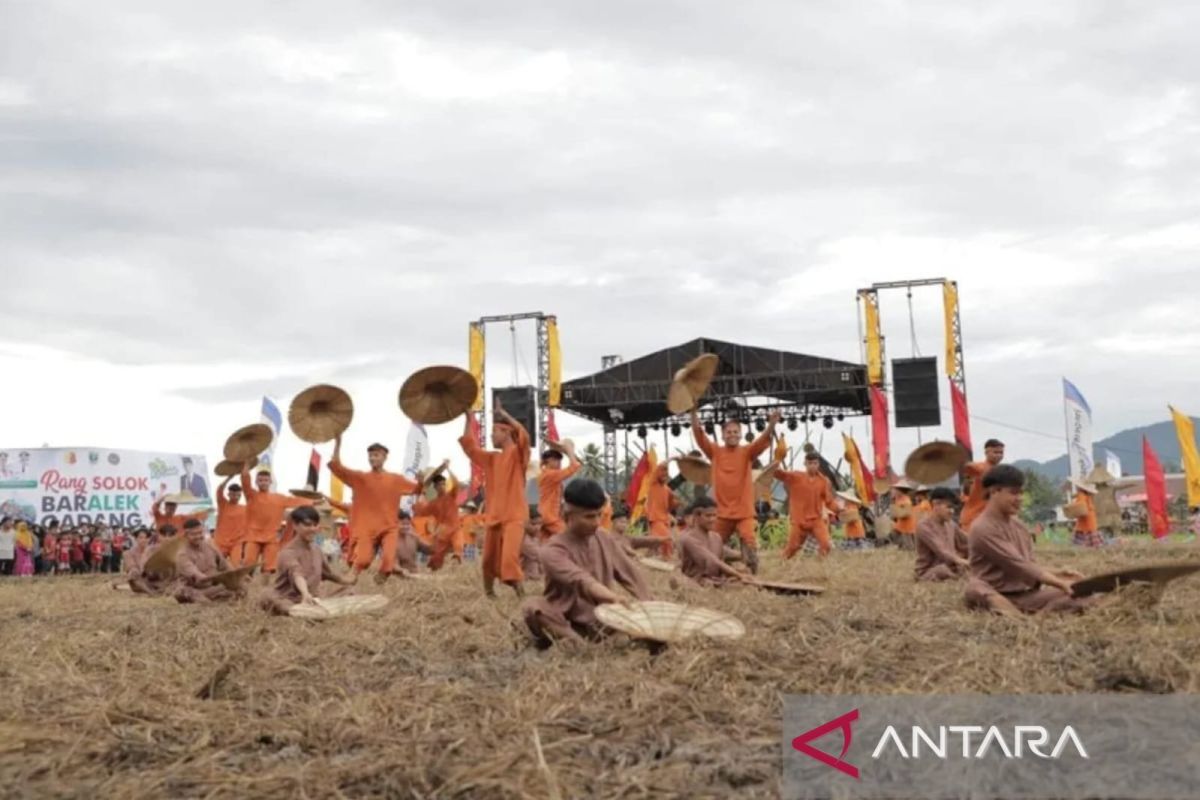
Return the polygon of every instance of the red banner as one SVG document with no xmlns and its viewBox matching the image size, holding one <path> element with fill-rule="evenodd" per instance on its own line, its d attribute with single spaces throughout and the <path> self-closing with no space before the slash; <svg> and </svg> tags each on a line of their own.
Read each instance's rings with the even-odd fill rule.
<svg viewBox="0 0 1200 800">
<path fill-rule="evenodd" d="M 649 471 L 649 462 L 648 457 L 649 451 L 647 450 L 642 456 L 632 474 L 625 498 L 627 508 L 634 509 L 636 506 L 640 491 L 642 482 L 646 478 Z"/>
<path fill-rule="evenodd" d="M 549 441 L 557 443 L 561 441 L 556 424 L 553 408 L 548 411 L 547 429 L 546 434 Z"/>
<path fill-rule="evenodd" d="M 875 462 L 874 467 L 874 473 L 877 478 L 888 478 L 890 465 L 889 412 L 887 398 L 882 389 L 876 386 L 871 386 L 870 391 L 872 426 L 872 436 Z"/>
<path fill-rule="evenodd" d="M 950 379 L 950 387 L 952 402 L 952 410 L 955 440 L 958 444 L 966 449 L 969 453 L 973 453 L 971 441 L 969 417 L 966 397 L 954 381 Z"/>
<path fill-rule="evenodd" d="M 1167 510 L 1167 499 L 1165 475 L 1160 462 L 1145 435 L 1143 441 L 1144 469 L 1148 517 L 1150 533 L 1156 538 L 1163 538 L 1168 534 L 1170 526 Z"/>
<path fill-rule="evenodd" d="M 316 491 L 319 485 L 319 477 L 322 458 L 320 454 L 314 447 L 311 452 L 307 475 L 307 484 L 312 490 Z"/>
</svg>

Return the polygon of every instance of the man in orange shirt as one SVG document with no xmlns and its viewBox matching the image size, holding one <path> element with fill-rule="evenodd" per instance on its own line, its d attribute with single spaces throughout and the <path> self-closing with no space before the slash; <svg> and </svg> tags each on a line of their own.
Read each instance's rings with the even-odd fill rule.
<svg viewBox="0 0 1200 800">
<path fill-rule="evenodd" d="M 247 507 L 241 504 L 242 490 L 239 484 L 228 485 L 233 476 L 228 476 L 218 487 L 216 495 L 218 515 L 213 543 L 222 556 L 226 558 L 232 567 L 240 567 L 246 531 Z"/>
<path fill-rule="evenodd" d="M 400 502 L 405 495 L 420 493 L 422 485 L 420 478 L 415 482 L 402 475 L 383 470 L 389 451 L 384 445 L 377 443 L 370 445 L 367 450 L 370 471 L 357 471 L 345 467 L 340 460 L 341 436 L 335 438 L 334 452 L 328 466 L 332 473 L 354 492 L 350 515 L 350 525 L 355 544 L 355 580 L 370 567 L 377 546 L 381 551 L 381 566 L 376 578 L 377 583 L 385 582 L 395 569 L 397 548 L 400 532 Z"/>
<path fill-rule="evenodd" d="M 780 412 L 776 409 L 769 414 L 767 429 L 748 445 L 741 445 L 742 431 L 741 423 L 735 419 L 726 419 L 721 428 L 723 446 L 717 446 L 711 441 L 701 425 L 697 409 L 693 407 L 691 416 L 693 435 L 699 448 L 711 461 L 714 492 L 718 508 L 718 517 L 715 529 L 725 543 L 736 530 L 740 539 L 744 561 L 752 573 L 757 573 L 757 523 L 754 506 L 754 491 L 752 475 L 752 461 L 770 447 Z"/>
<path fill-rule="evenodd" d="M 579 471 L 581 465 L 576 453 L 573 443 L 568 442 L 561 445 L 552 443 L 550 448 L 541 455 L 541 469 L 538 479 L 539 501 L 538 506 L 541 518 L 540 537 L 542 541 L 565 530 L 561 509 L 564 483 Z M 562 468 L 562 460 L 564 452 L 568 459 L 568 467 Z"/>
<path fill-rule="evenodd" d="M 783 559 L 790 559 L 802 548 L 810 533 L 817 539 L 821 557 L 827 556 L 833 547 L 825 516 L 825 510 L 835 513 L 839 510 L 834 498 L 833 489 L 829 481 L 820 471 L 820 457 L 815 451 L 805 455 L 805 472 L 777 469 L 773 476 L 785 485 L 788 495 L 790 530 L 789 539 L 783 554 Z"/>
<path fill-rule="evenodd" d="M 484 450 L 471 435 L 471 421 L 468 414 L 459 442 L 471 462 L 483 470 L 486 505 L 486 527 L 482 568 L 485 593 L 490 597 L 495 597 L 494 584 L 496 579 L 512 587 L 519 597 L 524 595 L 520 585 L 524 576 L 520 562 L 525 523 L 529 516 L 529 509 L 525 499 L 526 475 L 530 459 L 530 438 L 524 427 L 497 403 L 492 431 L 492 443 L 495 450 Z"/>
<path fill-rule="evenodd" d="M 991 469 L 1003 462 L 1005 451 L 1005 444 L 997 439 L 989 439 L 985 444 L 985 461 L 970 463 L 964 467 L 964 476 L 971 481 L 970 490 L 966 498 L 960 519 L 960 527 L 969 535 L 971 525 L 983 512 L 987 504 L 982 478 Z"/>
<path fill-rule="evenodd" d="M 664 558 L 671 559 L 673 552 L 671 533 L 672 514 L 682 503 L 668 485 L 668 464 L 664 463 L 657 466 L 648 489 L 645 511 L 649 527 L 649 535 L 665 540 L 660 549 Z"/>
<path fill-rule="evenodd" d="M 455 552 L 455 543 L 460 541 L 461 534 L 460 530 L 461 524 L 455 494 L 447 490 L 447 482 L 444 475 L 438 474 L 429 479 L 436 495 L 434 499 L 415 503 L 412 513 L 430 518 L 434 529 L 436 531 L 428 567 L 432 572 L 441 568 L 448 554 L 455 553 L 457 559 L 461 562 L 461 554 Z M 449 463 L 443 462 L 443 469 Z"/>
<path fill-rule="evenodd" d="M 913 484 L 905 479 L 893 486 L 892 513 L 894 524 L 894 532 L 899 535 L 899 544 L 903 549 L 915 549 L 915 537 L 917 526 L 917 519 L 911 494 L 914 488 Z"/>
<path fill-rule="evenodd" d="M 212 512 L 211 508 L 185 515 L 177 513 L 177 503 L 173 501 L 165 501 L 165 496 L 160 496 L 152 505 L 151 509 L 155 525 L 155 530 L 161 532 L 162 528 L 167 525 L 174 527 L 177 532 L 182 531 L 187 522 L 194 519 L 203 522 Z"/>
<path fill-rule="evenodd" d="M 844 532 L 848 548 L 853 549 L 862 549 L 865 545 L 865 525 L 862 516 L 862 502 L 856 495 L 849 492 L 839 492 L 836 496 L 844 501 L 849 519 L 845 521 Z"/>
<path fill-rule="evenodd" d="M 1076 493 L 1073 499 L 1074 504 L 1084 507 L 1085 513 L 1074 520 L 1074 529 L 1073 544 L 1078 546 L 1093 547 L 1102 547 L 1105 543 L 1099 532 L 1097 515 L 1094 502 L 1095 488 L 1080 481 L 1072 480 L 1076 488 Z"/>
<path fill-rule="evenodd" d="M 241 473 L 242 488 L 246 496 L 245 547 L 243 561 L 245 565 L 256 564 L 262 555 L 264 573 L 274 573 L 280 546 L 280 527 L 283 523 L 283 515 L 291 508 L 314 505 L 314 501 L 289 495 L 284 495 L 271 492 L 271 473 L 267 470 L 260 470 L 255 476 L 253 488 L 248 468 L 244 466 Z"/>
</svg>

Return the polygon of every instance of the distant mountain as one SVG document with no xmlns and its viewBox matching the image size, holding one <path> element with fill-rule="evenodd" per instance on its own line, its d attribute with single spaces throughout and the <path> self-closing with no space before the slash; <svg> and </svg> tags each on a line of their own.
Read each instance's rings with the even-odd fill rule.
<svg viewBox="0 0 1200 800">
<path fill-rule="evenodd" d="M 1173 422 L 1168 421 L 1126 430 L 1094 443 L 1094 459 L 1099 465 L 1105 462 L 1104 450 L 1110 450 L 1121 459 L 1123 473 L 1127 475 L 1143 475 L 1142 437 L 1146 436 L 1158 457 L 1168 472 L 1181 463 L 1181 451 Z M 1013 462 L 1018 468 L 1034 470 L 1052 479 L 1064 479 L 1069 476 L 1069 464 L 1066 454 L 1042 463 L 1026 459 Z M 1200 429 L 1200 419 L 1192 418 L 1194 423 Z"/>
</svg>

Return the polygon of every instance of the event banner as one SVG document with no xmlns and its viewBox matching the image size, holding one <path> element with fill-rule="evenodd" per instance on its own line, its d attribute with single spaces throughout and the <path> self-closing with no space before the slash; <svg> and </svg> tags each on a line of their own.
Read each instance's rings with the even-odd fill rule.
<svg viewBox="0 0 1200 800">
<path fill-rule="evenodd" d="M 101 522 L 113 526 L 128 527 L 153 523 L 151 507 L 156 498 L 171 494 L 191 494 L 196 504 L 181 506 L 184 512 L 213 505 L 205 456 L 91 448 L 0 449 L 0 513 L 42 523 L 55 519 L 65 526 Z"/>
<path fill-rule="evenodd" d="M 1082 394 L 1074 384 L 1063 378 L 1067 441 L 1071 478 L 1082 481 L 1094 468 L 1093 454 L 1092 411 Z"/>
<path fill-rule="evenodd" d="M 1195 798 L 1200 782 L 1200 695 L 1079 694 L 1075 695 L 841 695 L 784 696 L 782 797 L 788 800 L 858 800 L 990 798 L 998 800 L 1087 799 L 1162 800 Z"/>
</svg>

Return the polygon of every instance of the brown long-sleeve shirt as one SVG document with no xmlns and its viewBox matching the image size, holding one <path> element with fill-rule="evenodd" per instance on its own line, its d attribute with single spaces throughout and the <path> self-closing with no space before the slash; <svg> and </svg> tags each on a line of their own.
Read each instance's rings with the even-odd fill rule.
<svg viewBox="0 0 1200 800">
<path fill-rule="evenodd" d="M 229 565 L 226 559 L 210 543 L 202 542 L 198 547 L 187 544 L 181 548 L 176 560 L 177 577 L 185 585 L 196 588 L 201 588 L 204 583 L 215 574 L 228 569 Z"/>
<path fill-rule="evenodd" d="M 277 599 L 289 603 L 299 603 L 302 598 L 294 580 L 298 576 L 304 578 L 312 595 L 317 598 L 320 582 L 324 579 L 332 580 L 336 577 L 316 543 L 306 546 L 301 538 L 296 538 L 280 551 L 277 563 L 277 571 L 271 591 Z"/>
<path fill-rule="evenodd" d="M 561 615 L 567 621 L 575 625 L 590 626 L 596 623 L 595 612 L 596 605 L 583 589 L 590 582 L 597 582 L 610 589 L 619 584 L 640 600 L 649 600 L 653 597 L 641 570 L 614 535 L 604 530 L 597 530 L 594 535 L 586 537 L 573 536 L 569 531 L 548 540 L 540 549 L 540 556 L 545 575 L 545 591 L 540 603 L 547 612 Z"/>
<path fill-rule="evenodd" d="M 956 560 L 959 556 L 956 542 L 961 533 L 954 521 L 943 522 L 931 514 L 921 520 L 916 531 L 916 553 L 915 574 L 918 579 L 940 564 L 944 564 L 958 572 L 959 568 Z"/>
<path fill-rule="evenodd" d="M 969 538 L 969 566 L 972 579 L 978 579 L 1002 594 L 1028 591 L 1039 587 L 1042 571 L 1034 561 L 1031 536 L 1027 528 L 1016 518 L 1007 518 L 990 511 L 986 511 L 973 523 Z"/>
<path fill-rule="evenodd" d="M 724 583 L 730 577 L 722 570 L 724 547 L 719 534 L 713 531 L 704 533 L 697 529 L 689 529 L 679 540 L 681 570 L 685 576 L 703 584 L 712 585 Z"/>
</svg>

